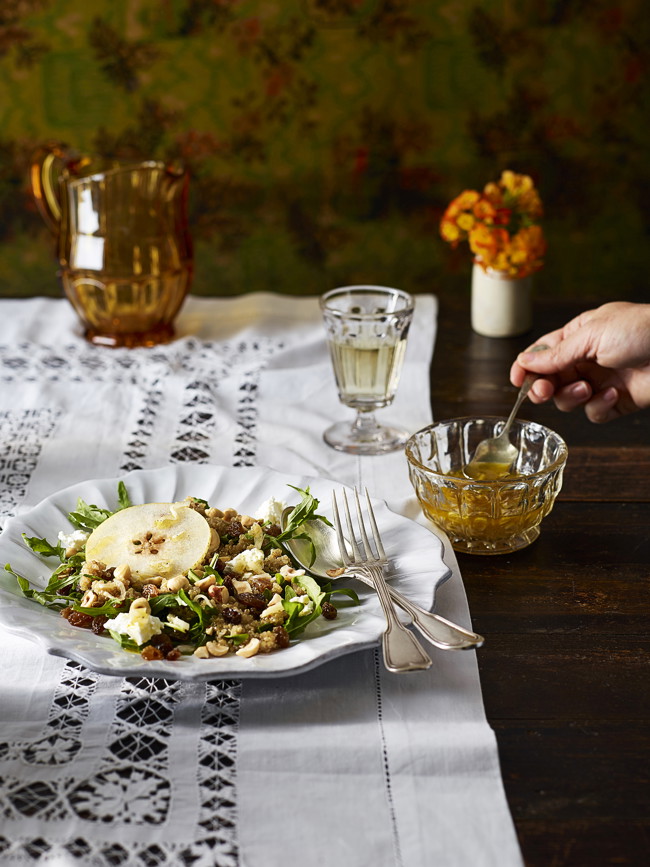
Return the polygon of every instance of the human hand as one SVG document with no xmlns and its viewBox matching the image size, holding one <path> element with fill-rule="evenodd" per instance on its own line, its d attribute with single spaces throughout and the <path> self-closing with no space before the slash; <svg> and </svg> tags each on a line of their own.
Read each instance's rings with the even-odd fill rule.
<svg viewBox="0 0 650 867">
<path fill-rule="evenodd" d="M 521 353 L 513 364 L 510 373 L 511 382 L 519 388 L 527 372 L 540 374 L 528 394 L 533 403 L 544 403 L 552 398 L 560 411 L 571 411 L 581 406 L 592 423 L 602 423 L 650 406 L 650 304 L 635 304 L 628 302 L 611 302 L 580 314 L 562 328 L 540 337 L 536 344 L 548 344 L 549 350 Z"/>
</svg>

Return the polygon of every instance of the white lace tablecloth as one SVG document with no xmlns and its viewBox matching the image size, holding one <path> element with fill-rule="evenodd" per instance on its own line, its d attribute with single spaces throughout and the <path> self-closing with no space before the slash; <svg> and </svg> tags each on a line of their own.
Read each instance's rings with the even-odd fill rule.
<svg viewBox="0 0 650 867">
<path fill-rule="evenodd" d="M 474 652 L 436 652 L 431 670 L 403 676 L 387 674 L 377 651 L 363 651 L 328 662 L 313 671 L 278 679 L 194 683 L 109 677 L 48 654 L 23 638 L 0 633 L 0 864 L 268 867 L 285 864 L 355 867 L 521 867 L 521 857 L 503 791 L 494 736 L 485 719 Z M 179 319 L 176 341 L 151 350 L 111 350 L 89 346 L 81 337 L 74 313 L 66 301 L 41 299 L 0 301 L 0 517 L 17 514 L 73 482 L 185 462 L 239 466 L 267 466 L 284 473 L 324 477 L 348 484 L 362 483 L 396 511 L 421 521 L 402 453 L 362 459 L 332 451 L 321 441 L 324 427 L 350 412 L 338 403 L 316 299 L 257 294 L 234 299 L 188 299 Z M 419 296 L 396 403 L 381 414 L 414 430 L 430 422 L 428 371 L 435 340 L 436 300 Z M 453 550 L 445 543 L 445 560 L 453 575 L 438 591 L 436 609 L 451 619 L 470 626 L 464 591 Z"/>
</svg>

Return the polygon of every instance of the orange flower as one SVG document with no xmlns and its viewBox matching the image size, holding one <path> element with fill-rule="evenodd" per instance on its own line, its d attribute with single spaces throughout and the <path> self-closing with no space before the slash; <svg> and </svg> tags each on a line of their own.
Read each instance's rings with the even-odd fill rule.
<svg viewBox="0 0 650 867">
<path fill-rule="evenodd" d="M 461 234 L 459 229 L 455 222 L 450 219 L 442 219 L 440 230 L 443 238 L 455 247 L 461 239 Z"/>
<path fill-rule="evenodd" d="M 477 261 L 485 269 L 491 268 L 514 277 L 523 277 L 542 267 L 546 245 L 539 221 L 543 212 L 541 200 L 530 177 L 505 170 L 498 181 L 486 184 L 482 193 L 472 190 L 465 190 L 450 203 L 441 220 L 440 231 L 442 238 L 454 247 L 466 240 Z"/>
<path fill-rule="evenodd" d="M 457 219 L 457 224 L 460 229 L 465 232 L 469 232 L 472 228 L 475 222 L 475 217 L 470 213 L 465 211 L 459 215 Z"/>
<path fill-rule="evenodd" d="M 494 222 L 497 214 L 497 211 L 493 204 L 486 198 L 480 198 L 473 207 L 473 216 L 479 221 L 489 225 Z"/>
<path fill-rule="evenodd" d="M 475 255 L 480 258 L 482 262 L 491 263 L 508 242 L 508 233 L 503 229 L 495 228 L 483 225 L 477 225 L 470 234 L 469 239 L 470 248 Z"/>
<path fill-rule="evenodd" d="M 503 200 L 503 190 L 496 183 L 490 182 L 484 187 L 484 191 L 483 193 L 484 197 L 496 207 L 502 206 Z"/>
<path fill-rule="evenodd" d="M 495 209 L 494 224 L 501 226 L 508 226 L 512 218 L 512 209 L 504 207 L 500 207 Z"/>
<path fill-rule="evenodd" d="M 519 207 L 531 217 L 531 219 L 540 219 L 543 214 L 543 208 L 541 200 L 536 190 L 533 189 L 523 194 L 520 198 L 519 203 Z"/>
<path fill-rule="evenodd" d="M 451 204 L 455 204 L 459 210 L 467 210 L 472 208 L 475 203 L 479 200 L 480 196 L 478 192 L 471 190 L 462 192 Z"/>
<path fill-rule="evenodd" d="M 520 196 L 532 190 L 533 186 L 532 180 L 529 176 L 516 174 L 509 170 L 502 171 L 500 182 L 503 188 L 511 193 L 515 196 Z"/>
</svg>

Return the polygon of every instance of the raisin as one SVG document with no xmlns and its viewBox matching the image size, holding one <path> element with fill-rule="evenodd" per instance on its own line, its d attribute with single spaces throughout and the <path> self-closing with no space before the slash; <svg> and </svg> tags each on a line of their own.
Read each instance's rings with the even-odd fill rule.
<svg viewBox="0 0 650 867">
<path fill-rule="evenodd" d="M 333 620 L 337 618 L 338 612 L 336 607 L 332 603 L 325 601 L 327 602 L 323 602 L 321 608 L 323 617 L 328 620 Z"/>
<path fill-rule="evenodd" d="M 173 647 L 173 642 L 170 636 L 164 633 L 161 633 L 153 636 L 150 643 L 154 646 L 164 649 Z"/>
<path fill-rule="evenodd" d="M 68 619 L 68 622 L 77 627 L 86 629 L 91 628 L 95 617 L 79 612 L 73 612 Z"/>
<path fill-rule="evenodd" d="M 242 615 L 240 611 L 235 608 L 228 607 L 222 609 L 222 616 L 224 620 L 228 623 L 235 624 L 240 624 L 242 619 Z"/>
<path fill-rule="evenodd" d="M 73 626 L 81 628 L 90 628 L 94 618 L 90 615 L 78 612 L 71 608 L 67 608 L 62 610 L 61 614 L 66 618 L 69 623 Z"/>
<path fill-rule="evenodd" d="M 104 626 L 108 619 L 106 616 L 98 615 L 93 617 L 91 627 L 94 634 L 101 635 L 104 631 Z"/>
<path fill-rule="evenodd" d="M 164 658 L 163 653 L 160 649 L 155 647 L 151 645 L 147 645 L 141 652 L 142 658 L 148 661 L 153 660 L 160 660 Z"/>
<path fill-rule="evenodd" d="M 214 567 L 219 574 L 219 575 L 223 576 L 226 563 L 223 559 L 219 558 L 218 558 L 216 562 Z"/>
<path fill-rule="evenodd" d="M 278 648 L 285 648 L 289 646 L 290 642 L 290 637 L 286 629 L 282 626 L 277 626 L 272 630 L 275 637 L 276 644 Z"/>
<path fill-rule="evenodd" d="M 271 524 L 269 527 L 265 528 L 265 533 L 269 536 L 276 537 L 280 535 L 282 531 L 280 526 L 276 524 Z"/>
<path fill-rule="evenodd" d="M 265 590 L 271 590 L 273 582 L 270 578 L 263 576 L 251 577 L 249 581 L 251 588 L 255 593 L 260 594 Z"/>
<path fill-rule="evenodd" d="M 233 537 L 244 535 L 247 531 L 239 521 L 231 521 L 227 526 L 226 531 L 226 535 Z"/>
<path fill-rule="evenodd" d="M 171 637 L 165 633 L 161 633 L 152 637 L 149 647 L 158 651 L 161 655 L 160 657 L 156 656 L 151 658 L 159 659 L 160 658 L 174 660 L 178 659 L 181 655 L 180 651 L 177 650 Z"/>
<path fill-rule="evenodd" d="M 243 593 L 238 594 L 237 598 L 239 602 L 249 608 L 259 611 L 264 610 L 267 606 L 267 602 L 263 595 L 256 593 L 243 592 Z"/>
</svg>

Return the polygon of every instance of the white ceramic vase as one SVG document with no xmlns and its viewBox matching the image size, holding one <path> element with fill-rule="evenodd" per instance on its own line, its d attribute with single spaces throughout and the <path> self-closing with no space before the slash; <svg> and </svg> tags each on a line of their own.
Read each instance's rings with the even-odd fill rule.
<svg viewBox="0 0 650 867">
<path fill-rule="evenodd" d="M 471 314 L 472 329 L 479 334 L 490 337 L 509 337 L 525 333 L 532 328 L 532 276 L 513 278 L 504 273 L 490 269 L 484 270 L 479 263 L 474 263 L 472 275 Z"/>
</svg>

